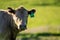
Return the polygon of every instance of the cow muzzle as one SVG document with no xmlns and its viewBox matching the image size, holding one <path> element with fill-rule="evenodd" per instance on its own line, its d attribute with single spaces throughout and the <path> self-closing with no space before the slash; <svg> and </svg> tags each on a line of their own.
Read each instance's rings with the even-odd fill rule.
<svg viewBox="0 0 60 40">
<path fill-rule="evenodd" d="M 23 31 L 27 29 L 26 25 L 20 25 L 20 30 Z"/>
</svg>

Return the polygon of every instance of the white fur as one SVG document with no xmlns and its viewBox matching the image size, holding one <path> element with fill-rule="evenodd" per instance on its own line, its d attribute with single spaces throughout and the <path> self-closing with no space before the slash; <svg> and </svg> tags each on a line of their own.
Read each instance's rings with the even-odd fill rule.
<svg viewBox="0 0 60 40">
<path fill-rule="evenodd" d="M 19 30 L 21 28 L 19 27 L 22 21 L 23 20 L 20 20 L 15 14 L 11 14 L 13 15 L 13 19 L 15 23 L 18 27 Z"/>
</svg>

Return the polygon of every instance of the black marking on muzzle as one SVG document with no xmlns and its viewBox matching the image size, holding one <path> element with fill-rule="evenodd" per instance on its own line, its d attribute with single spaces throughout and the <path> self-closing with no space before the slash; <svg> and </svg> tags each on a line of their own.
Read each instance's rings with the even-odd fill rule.
<svg viewBox="0 0 60 40">
<path fill-rule="evenodd" d="M 22 26 L 24 25 L 20 25 L 20 30 L 23 31 L 27 29 L 26 25 Z"/>
</svg>

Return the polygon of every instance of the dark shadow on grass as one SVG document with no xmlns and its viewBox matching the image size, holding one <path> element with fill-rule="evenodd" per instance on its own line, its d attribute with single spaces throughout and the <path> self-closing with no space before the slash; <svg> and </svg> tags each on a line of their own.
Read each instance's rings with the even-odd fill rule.
<svg viewBox="0 0 60 40">
<path fill-rule="evenodd" d="M 56 34 L 48 33 L 39 33 L 35 34 L 27 33 L 21 33 L 23 34 L 18 34 L 18 36 L 21 36 L 21 40 L 41 40 L 40 36 L 41 38 L 41 36 L 44 37 L 55 36 L 59 36 L 60 38 L 60 34 Z"/>
<path fill-rule="evenodd" d="M 49 3 L 45 3 L 39 4 L 40 3 L 37 3 L 33 4 L 30 5 L 34 6 L 59 6 L 60 8 L 60 3 L 51 3 L 53 4 Z"/>
</svg>

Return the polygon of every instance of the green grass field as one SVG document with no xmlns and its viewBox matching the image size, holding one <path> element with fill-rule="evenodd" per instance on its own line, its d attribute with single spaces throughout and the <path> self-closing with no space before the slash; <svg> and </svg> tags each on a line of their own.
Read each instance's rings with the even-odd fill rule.
<svg viewBox="0 0 60 40">
<path fill-rule="evenodd" d="M 34 18 L 30 18 L 30 15 L 28 19 L 28 25 L 27 23 L 28 28 L 33 28 L 43 26 L 43 27 L 47 26 L 54 27 L 58 27 L 59 26 L 60 28 L 60 5 L 59 7 L 60 3 L 58 5 L 54 5 L 54 2 L 57 2 L 54 0 L 45 0 L 47 1 L 41 0 L 0 0 L 0 9 L 4 9 L 7 10 L 7 7 L 11 7 L 15 9 L 16 8 L 17 8 L 22 5 L 27 9 L 30 10 L 33 8 L 37 9 L 36 10 L 35 17 Z M 54 31 L 50 30 L 50 31 L 54 32 L 55 31 L 57 30 L 52 30 Z M 55 33 L 56 33 L 57 32 L 55 32 Z M 60 32 L 59 31 L 59 33 L 60 33 Z M 32 38 L 32 40 L 33 40 L 33 39 Z"/>
</svg>

